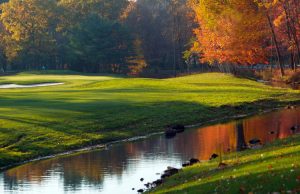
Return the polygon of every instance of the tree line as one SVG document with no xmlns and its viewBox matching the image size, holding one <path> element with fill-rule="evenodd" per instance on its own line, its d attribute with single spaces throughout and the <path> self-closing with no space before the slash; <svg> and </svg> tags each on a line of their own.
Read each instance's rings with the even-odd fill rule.
<svg viewBox="0 0 300 194">
<path fill-rule="evenodd" d="M 68 69 L 86 72 L 121 73 L 128 73 L 137 74 L 146 68 L 150 71 L 158 72 L 162 69 L 169 70 L 182 70 L 185 64 L 181 54 L 188 49 L 187 43 L 192 36 L 192 20 L 189 15 L 190 13 L 185 0 L 174 0 L 170 1 L 160 0 L 141 0 L 135 1 L 117 0 L 23 0 L 10 0 L 1 4 L 0 30 L 1 56 L 1 67 L 4 71 L 9 70 L 62 69 Z"/>
<path fill-rule="evenodd" d="M 277 63 L 283 75 L 286 63 L 295 70 L 300 61 L 300 4 L 299 0 L 139 0 L 135 1 L 123 0 L 13 0 L 6 1 L 2 0 L 0 18 L 0 67 L 1 71 L 17 70 L 67 69 L 85 72 L 102 73 L 129 73 L 137 75 L 144 72 L 158 74 L 164 71 L 174 75 L 178 73 L 187 72 L 198 68 L 200 64 L 230 64 L 245 65 Z"/>
</svg>

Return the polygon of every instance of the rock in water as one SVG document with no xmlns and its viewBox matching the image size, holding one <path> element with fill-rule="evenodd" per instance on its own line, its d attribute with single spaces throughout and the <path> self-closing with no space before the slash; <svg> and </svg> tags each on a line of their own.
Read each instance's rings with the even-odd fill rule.
<svg viewBox="0 0 300 194">
<path fill-rule="evenodd" d="M 160 177 L 163 179 L 167 178 L 168 177 L 172 176 L 178 173 L 179 171 L 180 170 L 172 167 L 168 167 L 168 169 L 164 171 L 164 174 Z"/>
<path fill-rule="evenodd" d="M 165 130 L 165 137 L 168 138 L 172 138 L 176 136 L 176 131 L 173 129 L 169 128 Z"/>
<path fill-rule="evenodd" d="M 199 160 L 195 158 L 191 158 L 190 161 L 190 165 L 193 165 L 200 162 Z"/>
<path fill-rule="evenodd" d="M 275 133 L 275 131 L 270 131 L 269 133 L 270 135 L 274 135 Z"/>
<path fill-rule="evenodd" d="M 170 175 L 164 173 L 164 174 L 161 175 L 161 179 L 164 179 L 169 177 Z"/>
<path fill-rule="evenodd" d="M 261 142 L 261 140 L 256 138 L 252 139 L 248 142 L 253 145 L 258 144 L 262 143 Z"/>
<path fill-rule="evenodd" d="M 298 130 L 299 126 L 293 126 L 289 129 L 294 132 L 297 130 Z"/>
<path fill-rule="evenodd" d="M 185 162 L 187 163 L 183 163 L 182 166 L 183 167 L 191 166 L 190 162 Z"/>
<path fill-rule="evenodd" d="M 185 126 L 180 124 L 179 124 L 172 126 L 172 129 L 176 131 L 176 133 L 179 133 L 184 132 L 185 128 Z"/>
<path fill-rule="evenodd" d="M 285 107 L 287 108 L 285 109 L 295 109 L 295 106 L 291 105 L 289 105 Z"/>
<path fill-rule="evenodd" d="M 151 185 L 151 183 L 147 183 L 143 185 L 147 186 L 145 187 L 149 189 Z"/>
<path fill-rule="evenodd" d="M 160 179 L 157 180 L 152 183 L 152 184 L 156 186 L 160 185 L 164 182 Z"/>
<path fill-rule="evenodd" d="M 212 160 L 218 157 L 219 157 L 219 155 L 214 153 L 214 154 L 211 155 L 210 160 Z"/>
</svg>

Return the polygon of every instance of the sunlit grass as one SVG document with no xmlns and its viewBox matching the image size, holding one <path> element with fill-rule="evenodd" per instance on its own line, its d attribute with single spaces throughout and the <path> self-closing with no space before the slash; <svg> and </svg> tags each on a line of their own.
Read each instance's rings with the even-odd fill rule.
<svg viewBox="0 0 300 194">
<path fill-rule="evenodd" d="M 295 193 L 299 192 L 300 186 L 300 136 L 299 136 L 283 140 L 281 140 L 266 146 L 263 150 L 251 150 L 242 152 L 235 154 L 228 155 L 224 161 L 230 166 L 223 170 L 218 169 L 218 160 L 212 161 L 186 168 L 180 173 L 166 180 L 166 182 L 160 187 L 150 193 L 187 193 L 191 194 L 196 193 L 275 193 Z"/>
<path fill-rule="evenodd" d="M 276 106 L 283 106 L 291 101 L 299 101 L 299 92 L 290 90 L 272 88 L 249 80 L 236 78 L 230 75 L 215 73 L 197 75 L 168 79 L 148 79 L 113 76 L 82 75 L 71 72 L 49 72 L 41 74 L 37 72 L 23 73 L 12 76 L 0 77 L 0 84 L 9 83 L 27 84 L 38 83 L 63 82 L 64 85 L 34 88 L 12 89 L 0 89 L 0 146 L 1 150 L 0 166 L 30 158 L 64 151 L 98 143 L 102 143 L 163 130 L 164 126 L 175 123 L 190 124 L 207 121 L 216 118 L 252 112 L 257 112 L 261 109 L 270 108 Z M 237 105 L 241 108 L 236 109 Z"/>
</svg>

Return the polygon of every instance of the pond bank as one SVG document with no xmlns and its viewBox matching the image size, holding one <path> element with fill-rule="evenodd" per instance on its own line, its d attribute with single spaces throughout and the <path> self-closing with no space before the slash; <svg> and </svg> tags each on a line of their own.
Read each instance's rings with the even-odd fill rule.
<svg viewBox="0 0 300 194">
<path fill-rule="evenodd" d="M 220 160 L 216 159 L 209 162 L 200 163 L 190 167 L 185 168 L 177 174 L 171 177 L 166 179 L 162 185 L 150 191 L 149 193 L 187 193 L 191 194 L 204 193 L 300 193 L 300 135 L 296 135 L 287 139 L 279 140 L 265 146 L 261 149 L 257 150 L 248 150 L 223 156 L 222 163 L 226 164 L 226 168 L 219 168 Z"/>
<path fill-rule="evenodd" d="M 116 140 L 105 143 L 97 144 L 90 146 L 82 146 L 81 148 L 75 149 L 60 153 L 43 156 L 34 157 L 34 158 L 14 163 L 4 166 L 0 167 L 0 171 L 2 171 L 31 162 L 35 162 L 63 156 L 66 156 L 74 154 L 78 154 L 95 150 L 104 149 L 112 145 L 125 142 L 129 142 L 147 138 L 158 135 L 164 134 L 163 130 L 159 131 L 161 132 L 157 132 L 148 134 L 144 134 L 139 136 L 131 137 L 124 139 Z M 242 107 L 234 107 L 233 110 L 239 110 L 239 113 L 232 115 L 227 114 L 222 116 L 222 117 L 209 120 L 188 125 L 184 126 L 189 130 L 194 129 L 198 127 L 202 127 L 218 123 L 222 123 L 230 121 L 236 119 L 244 119 L 248 117 L 269 113 L 277 110 L 284 109 L 288 109 L 292 108 L 293 109 L 297 108 L 296 106 L 300 105 L 300 100 L 299 102 L 295 102 L 282 105 L 275 107 L 270 108 L 271 104 L 269 104 L 267 109 L 261 109 L 257 112 L 240 112 L 242 109 Z M 255 109 L 255 107 L 251 107 L 250 109 Z"/>
<path fill-rule="evenodd" d="M 181 165 L 192 158 L 198 159 L 202 161 L 207 161 L 213 153 L 222 154 L 224 160 L 228 160 L 228 153 L 232 153 L 242 148 L 254 138 L 258 138 L 262 144 L 268 144 L 279 138 L 288 138 L 292 133 L 291 127 L 297 124 L 300 119 L 300 108 L 291 109 L 285 109 L 259 115 L 248 117 L 245 119 L 232 120 L 223 123 L 217 122 L 211 125 L 205 125 L 199 128 L 190 129 L 178 134 L 173 139 L 168 139 L 162 134 L 153 135 L 148 137 L 140 137 L 141 139 L 136 138 L 121 142 L 116 142 L 113 144 L 107 144 L 101 149 L 80 152 L 53 158 L 46 160 L 33 162 L 7 170 L 0 174 L 0 191 L 18 193 L 18 191 L 33 193 L 39 193 L 42 189 L 49 190 L 54 185 L 56 185 L 56 194 L 62 194 L 68 191 L 75 194 L 84 193 L 90 193 L 99 192 L 104 194 L 117 193 L 129 193 L 136 194 L 137 190 L 141 189 L 145 190 L 145 186 L 163 176 L 168 176 L 161 173 L 169 166 L 181 169 Z M 222 142 L 223 151 L 218 151 L 220 142 Z"/>
</svg>

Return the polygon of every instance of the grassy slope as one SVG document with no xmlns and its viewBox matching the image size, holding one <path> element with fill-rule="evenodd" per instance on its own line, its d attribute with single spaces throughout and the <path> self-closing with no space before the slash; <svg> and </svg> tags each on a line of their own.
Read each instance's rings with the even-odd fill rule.
<svg viewBox="0 0 300 194">
<path fill-rule="evenodd" d="M 236 78 L 229 75 L 215 73 L 189 76 L 178 78 L 161 80 L 153 79 L 140 79 L 103 76 L 68 75 L 63 73 L 59 75 L 47 74 L 45 75 L 25 73 L 13 76 L 0 77 L 0 83 L 16 83 L 23 84 L 47 82 L 64 82 L 64 85 L 48 87 L 17 89 L 0 89 L 0 167 L 34 157 L 47 155 L 98 143 L 104 143 L 110 141 L 153 132 L 161 131 L 164 125 L 178 123 L 189 124 L 211 120 L 213 118 L 219 118 L 240 113 L 257 112 L 258 110 L 288 103 L 299 99 L 299 92 L 288 90 L 276 89 L 248 80 Z"/>
<path fill-rule="evenodd" d="M 186 193 L 190 194 L 207 193 L 292 193 L 300 193 L 300 136 L 291 138 L 279 141 L 268 145 L 263 150 L 250 150 L 226 156 L 225 163 L 230 165 L 225 169 L 221 170 L 217 168 L 219 161 L 217 160 L 200 164 L 186 168 L 178 174 L 170 178 L 161 186 L 152 191 L 151 193 Z"/>
</svg>

